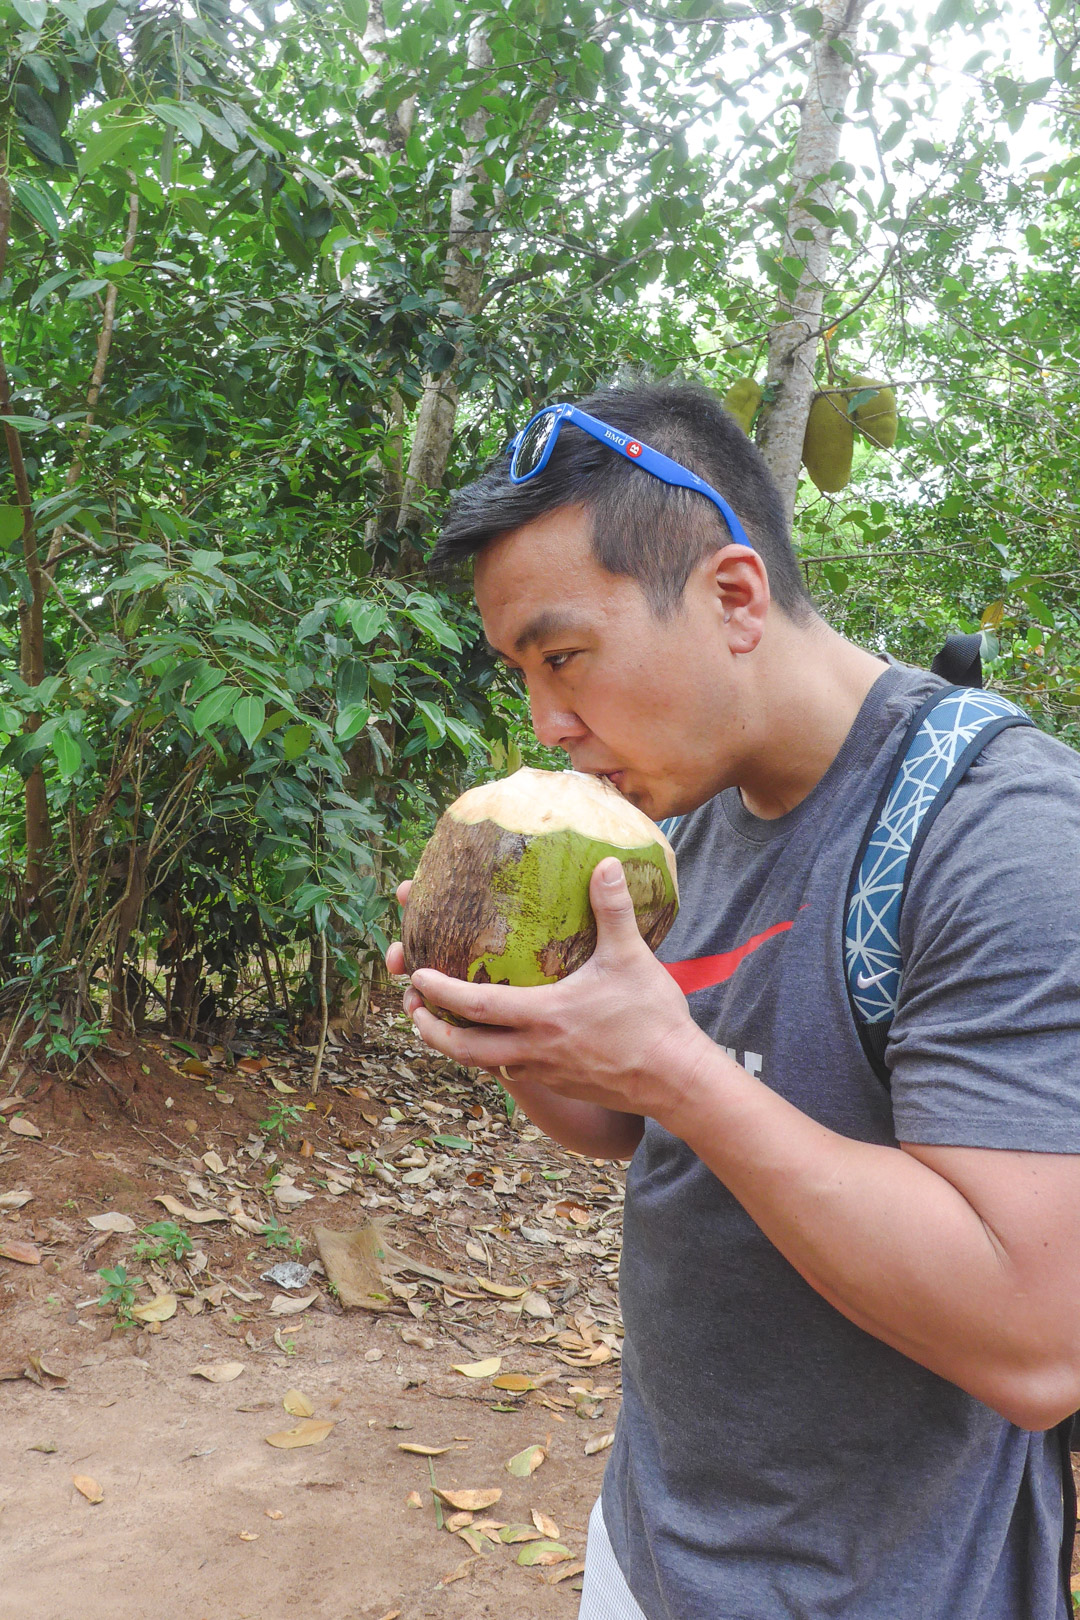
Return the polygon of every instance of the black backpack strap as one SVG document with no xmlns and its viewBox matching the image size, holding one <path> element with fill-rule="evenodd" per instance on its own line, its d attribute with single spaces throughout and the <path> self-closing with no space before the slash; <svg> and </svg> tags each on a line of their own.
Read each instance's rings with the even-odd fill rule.
<svg viewBox="0 0 1080 1620">
<path fill-rule="evenodd" d="M 844 921 L 844 953 L 847 988 L 854 1019 L 867 1059 L 886 1088 L 890 1084 L 885 1052 L 890 1027 L 898 1002 L 903 965 L 899 942 L 901 910 L 913 864 L 935 818 L 970 765 L 992 737 L 1008 727 L 1034 724 L 1021 708 L 996 693 L 955 686 L 933 693 L 912 717 L 859 848 L 850 879 Z"/>
<path fill-rule="evenodd" d="M 944 645 L 931 664 L 932 672 L 952 684 L 972 688 L 981 689 L 983 685 L 982 664 L 982 637 L 980 633 L 967 634 L 952 633 L 947 637 Z"/>
</svg>

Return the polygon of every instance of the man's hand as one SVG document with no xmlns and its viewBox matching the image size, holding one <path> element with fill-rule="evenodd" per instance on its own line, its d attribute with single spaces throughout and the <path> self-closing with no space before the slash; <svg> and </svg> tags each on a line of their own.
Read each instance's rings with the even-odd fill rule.
<svg viewBox="0 0 1080 1620">
<path fill-rule="evenodd" d="M 597 865 L 590 883 L 590 897 L 598 928 L 597 950 L 581 968 L 556 985 L 528 988 L 466 983 L 425 968 L 414 973 L 403 1004 L 426 1043 L 461 1065 L 481 1067 L 497 1074 L 506 1069 L 512 1081 L 615 1111 L 658 1117 L 675 1107 L 692 1083 L 694 1071 L 713 1047 L 691 1019 L 685 998 L 641 938 L 622 868 L 617 859 L 609 858 Z M 447 1024 L 426 1009 L 425 999 L 468 1021 L 471 1028 Z M 393 945 L 386 959 L 390 972 L 402 972 L 405 963 L 400 945 Z M 408 888 L 402 884 L 397 897 L 407 904 Z"/>
</svg>

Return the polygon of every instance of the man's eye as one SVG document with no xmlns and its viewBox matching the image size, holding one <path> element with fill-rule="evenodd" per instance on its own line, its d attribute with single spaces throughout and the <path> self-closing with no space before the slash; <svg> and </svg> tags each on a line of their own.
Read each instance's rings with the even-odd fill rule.
<svg viewBox="0 0 1080 1620">
<path fill-rule="evenodd" d="M 545 662 L 551 670 L 560 670 L 575 656 L 575 652 L 562 652 L 546 655 Z"/>
</svg>

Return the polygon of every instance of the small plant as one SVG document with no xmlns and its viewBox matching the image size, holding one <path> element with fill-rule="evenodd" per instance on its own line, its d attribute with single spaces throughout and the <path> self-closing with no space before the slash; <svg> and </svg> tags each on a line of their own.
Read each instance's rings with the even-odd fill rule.
<svg viewBox="0 0 1080 1620">
<path fill-rule="evenodd" d="M 153 1222 L 143 1230 L 143 1236 L 138 1239 L 132 1250 L 134 1258 L 156 1264 L 169 1257 L 180 1261 L 193 1250 L 192 1241 L 186 1232 L 173 1221 Z"/>
<path fill-rule="evenodd" d="M 268 1248 L 286 1250 L 297 1256 L 303 1251 L 303 1241 L 299 1238 L 293 1238 L 285 1225 L 279 1222 L 276 1216 L 271 1216 L 270 1220 L 262 1229 L 265 1243 Z"/>
<path fill-rule="evenodd" d="M 267 1117 L 259 1122 L 258 1127 L 268 1137 L 277 1137 L 282 1143 L 286 1138 L 290 1129 L 301 1121 L 302 1112 L 296 1105 L 280 1102 L 275 1102 L 270 1105 Z"/>
<path fill-rule="evenodd" d="M 137 1287 L 142 1283 L 142 1277 L 129 1277 L 124 1266 L 118 1265 L 114 1267 L 99 1268 L 98 1274 L 106 1285 L 97 1303 L 115 1308 L 117 1320 L 122 1326 L 131 1326 L 134 1320 L 132 1314 L 135 1303 Z"/>
</svg>

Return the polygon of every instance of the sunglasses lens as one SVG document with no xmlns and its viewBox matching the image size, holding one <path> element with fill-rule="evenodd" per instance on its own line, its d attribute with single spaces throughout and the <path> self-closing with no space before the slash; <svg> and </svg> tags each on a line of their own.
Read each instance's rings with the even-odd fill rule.
<svg viewBox="0 0 1080 1620">
<path fill-rule="evenodd" d="M 526 478 L 539 467 L 556 425 L 556 416 L 550 412 L 535 419 L 524 431 L 513 460 L 512 471 L 515 477 Z"/>
</svg>

